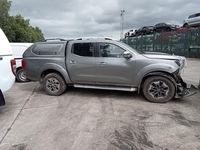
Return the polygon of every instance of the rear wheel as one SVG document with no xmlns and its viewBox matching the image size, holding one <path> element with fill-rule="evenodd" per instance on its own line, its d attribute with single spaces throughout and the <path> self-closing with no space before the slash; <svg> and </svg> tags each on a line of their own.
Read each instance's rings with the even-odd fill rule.
<svg viewBox="0 0 200 150">
<path fill-rule="evenodd" d="M 16 80 L 19 82 L 26 82 L 30 81 L 26 76 L 23 70 L 22 69 L 18 69 L 20 70 L 17 70 L 16 76 Z"/>
<path fill-rule="evenodd" d="M 186 22 L 183 26 L 183 27 L 188 28 L 189 26 Z"/>
<path fill-rule="evenodd" d="M 175 93 L 175 87 L 172 81 L 167 78 L 160 76 L 152 76 L 148 78 L 147 78 L 144 83 L 143 86 L 143 93 L 147 100 L 152 101 L 150 102 L 164 103 L 169 101 L 174 97 Z"/>
<path fill-rule="evenodd" d="M 66 90 L 67 86 L 64 79 L 63 78 L 60 74 L 56 73 L 51 73 L 47 75 L 44 78 L 44 79 L 42 83 L 43 83 L 43 87 L 47 94 L 54 96 L 58 96 L 60 95 Z"/>
<path fill-rule="evenodd" d="M 170 32 L 171 30 L 171 28 L 167 28 L 167 31 Z"/>
<path fill-rule="evenodd" d="M 143 32 L 142 35 L 146 35 L 146 32 Z"/>
</svg>

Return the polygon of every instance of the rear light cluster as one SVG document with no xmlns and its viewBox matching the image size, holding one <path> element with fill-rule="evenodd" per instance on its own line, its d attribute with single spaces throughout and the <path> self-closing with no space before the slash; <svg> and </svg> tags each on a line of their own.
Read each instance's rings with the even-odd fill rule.
<svg viewBox="0 0 200 150">
<path fill-rule="evenodd" d="M 21 63 L 22 65 L 22 69 L 25 70 L 26 66 L 26 60 L 22 59 Z"/>
<path fill-rule="evenodd" d="M 15 59 L 11 59 L 13 60 L 10 60 L 11 68 L 12 71 L 15 76 L 16 76 L 16 63 Z"/>
</svg>

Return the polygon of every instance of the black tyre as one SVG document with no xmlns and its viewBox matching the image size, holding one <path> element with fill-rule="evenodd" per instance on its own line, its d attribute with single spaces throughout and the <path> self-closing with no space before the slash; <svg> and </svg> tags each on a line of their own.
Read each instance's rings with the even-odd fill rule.
<svg viewBox="0 0 200 150">
<path fill-rule="evenodd" d="M 169 101 L 174 97 L 175 93 L 175 87 L 172 81 L 167 78 L 160 76 L 152 76 L 148 78 L 147 78 L 144 83 L 143 86 L 143 93 L 147 100 L 153 102 L 160 103 L 164 103 Z"/>
<path fill-rule="evenodd" d="M 167 31 L 170 32 L 171 32 L 171 28 L 167 28 Z"/>
<path fill-rule="evenodd" d="M 60 95 L 66 90 L 67 86 L 65 81 L 61 75 L 57 73 L 51 73 L 47 75 L 44 78 L 43 82 L 42 82 L 44 90 L 45 90 L 47 94 L 54 96 L 58 96 Z"/>
<path fill-rule="evenodd" d="M 186 22 L 183 26 L 183 27 L 188 28 L 189 26 Z"/>
<path fill-rule="evenodd" d="M 19 82 L 29 82 L 30 81 L 26 76 L 23 70 L 22 69 L 18 69 L 20 70 L 17 70 L 16 76 L 16 80 Z"/>
</svg>

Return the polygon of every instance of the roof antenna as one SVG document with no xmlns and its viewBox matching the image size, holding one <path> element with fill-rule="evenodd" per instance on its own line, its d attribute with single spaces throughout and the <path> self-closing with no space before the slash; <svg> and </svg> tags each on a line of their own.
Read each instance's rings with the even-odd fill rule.
<svg viewBox="0 0 200 150">
<path fill-rule="evenodd" d="M 80 35 L 78 31 L 77 32 L 77 33 L 80 38 Z"/>
</svg>

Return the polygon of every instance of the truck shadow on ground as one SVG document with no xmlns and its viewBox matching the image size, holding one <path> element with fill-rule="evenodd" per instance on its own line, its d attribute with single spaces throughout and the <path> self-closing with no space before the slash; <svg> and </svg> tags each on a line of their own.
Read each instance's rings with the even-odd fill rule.
<svg viewBox="0 0 200 150">
<path fill-rule="evenodd" d="M 139 95 L 137 91 L 135 92 L 122 91 L 112 90 L 93 89 L 77 88 L 70 86 L 66 88 L 66 91 L 60 96 L 65 95 L 74 95 L 84 97 L 92 97 L 94 96 L 100 99 L 107 98 L 109 98 L 115 100 L 117 99 L 118 100 L 120 99 L 129 101 L 131 100 L 143 102 L 149 102 L 144 96 L 142 92 L 140 92 Z M 187 98 L 175 98 L 170 101 L 166 103 L 187 103 Z M 36 93 L 41 94 L 47 94 L 44 90 L 42 86 L 42 85 L 39 84 L 35 91 Z"/>
<path fill-rule="evenodd" d="M 105 98 L 114 99 L 112 100 L 118 99 L 129 100 L 146 101 L 146 100 L 141 92 L 139 95 L 138 92 L 119 91 L 113 90 L 107 90 L 97 89 L 93 89 L 77 88 L 70 86 L 71 87 L 67 87 L 66 91 L 60 96 L 65 95 L 65 96 L 70 95 L 74 95 L 82 97 L 94 97 L 94 96 L 100 99 Z M 36 93 L 41 94 L 47 94 L 44 90 L 42 86 L 43 85 L 39 85 L 35 91 Z"/>
</svg>

